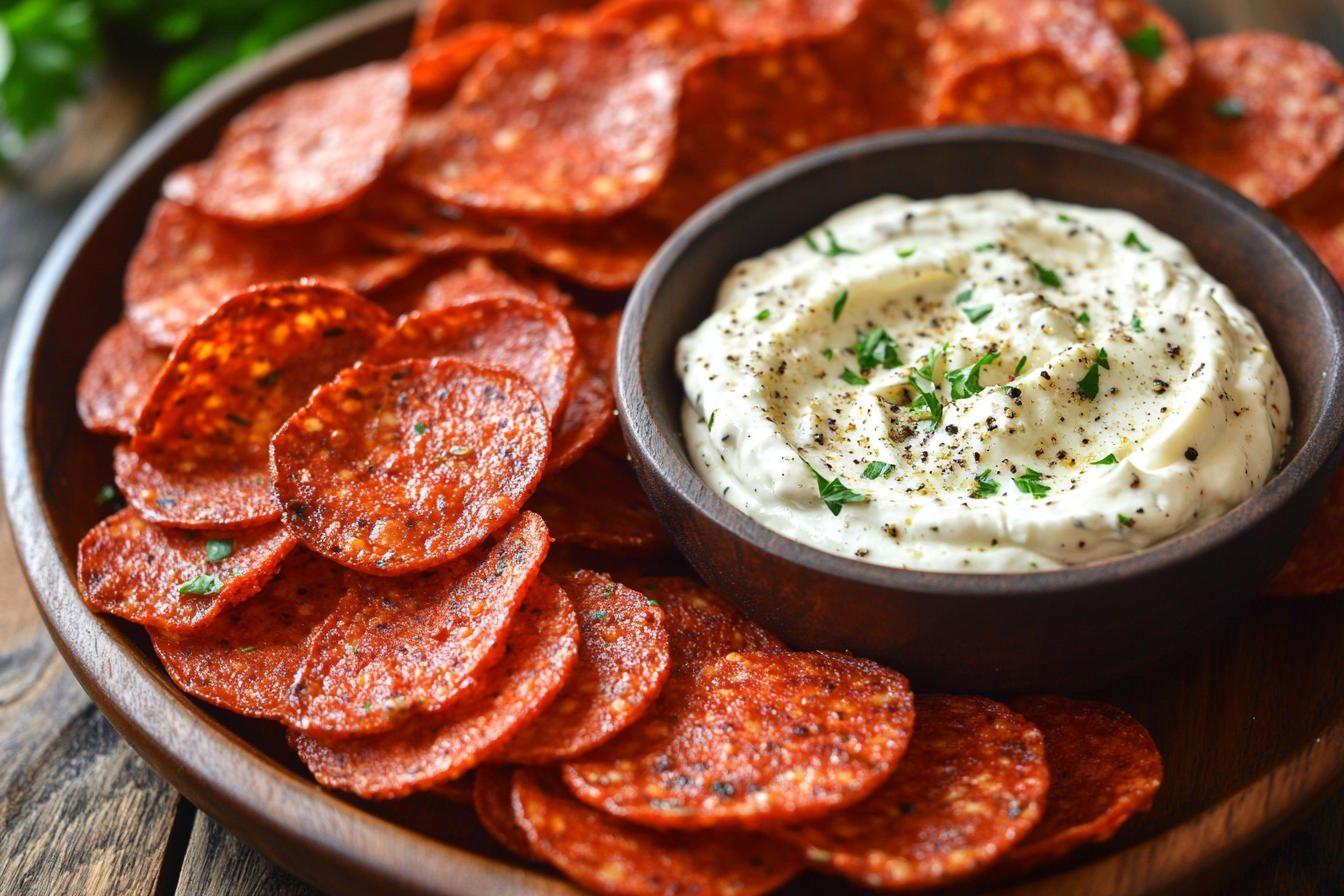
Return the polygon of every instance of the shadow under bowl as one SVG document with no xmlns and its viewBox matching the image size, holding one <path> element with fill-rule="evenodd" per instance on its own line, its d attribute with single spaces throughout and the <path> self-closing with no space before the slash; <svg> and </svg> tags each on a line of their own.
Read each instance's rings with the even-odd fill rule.
<svg viewBox="0 0 1344 896">
<path fill-rule="evenodd" d="M 618 405 L 637 474 L 668 532 L 699 573 L 742 611 L 800 649 L 846 650 L 892 664 L 921 689 L 998 693 L 1090 690 L 1150 666 L 1207 636 L 1257 596 L 1286 560 L 1320 502 L 1339 461 L 1344 417 L 1344 382 L 1338 362 L 1344 342 L 1344 300 L 1333 278 L 1301 240 L 1277 220 L 1227 187 L 1179 163 L 1137 148 L 1033 129 L 970 127 L 882 134 L 814 152 L 759 175 L 720 197 L 681 227 L 646 268 L 626 309 L 617 355 Z M 1120 558 L 1052 571 L 984 574 L 927 572 L 880 566 L 824 552 L 772 532 L 725 502 L 702 482 L 688 460 L 681 432 L 682 387 L 674 373 L 675 343 L 710 314 L 721 281 L 735 264 L 790 241 L 840 210 L 887 192 L 919 199 L 1011 188 L 1035 197 L 1131 212 L 1185 243 L 1202 265 L 1258 317 L 1288 378 L 1295 420 L 1292 438 L 1279 473 L 1248 501 L 1205 527 Z"/>
</svg>

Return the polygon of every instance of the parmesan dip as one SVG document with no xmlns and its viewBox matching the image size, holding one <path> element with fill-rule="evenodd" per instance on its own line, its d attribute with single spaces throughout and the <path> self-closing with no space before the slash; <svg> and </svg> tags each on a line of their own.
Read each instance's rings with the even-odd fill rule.
<svg viewBox="0 0 1344 896">
<path fill-rule="evenodd" d="M 988 192 L 926 201 L 885 195 L 846 210 L 796 241 L 738 265 L 721 286 L 715 313 L 679 342 L 676 365 L 686 392 L 682 425 L 690 457 L 703 480 L 732 505 L 772 530 L 813 547 L 878 564 L 927 570 L 985 572 L 1049 569 L 1095 561 L 1138 550 L 1216 519 L 1249 497 L 1274 474 L 1287 442 L 1291 411 L 1285 378 L 1257 321 L 1181 244 L 1130 213 L 1035 200 L 1016 192 Z"/>
</svg>

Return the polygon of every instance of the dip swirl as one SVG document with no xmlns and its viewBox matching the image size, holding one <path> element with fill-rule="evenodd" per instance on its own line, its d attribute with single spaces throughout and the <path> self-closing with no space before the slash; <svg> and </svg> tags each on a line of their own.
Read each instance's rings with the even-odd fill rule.
<svg viewBox="0 0 1344 896">
<path fill-rule="evenodd" d="M 1179 243 L 1131 214 L 1032 199 L 1015 192 L 992 192 L 924 201 L 885 195 L 844 211 L 796 241 L 739 265 L 722 284 L 715 313 L 679 342 L 676 367 L 685 387 L 683 428 L 689 454 L 702 479 L 729 503 L 778 533 L 823 550 L 889 566 L 965 572 L 1023 571 L 1081 564 L 1138 550 L 1220 517 L 1258 490 L 1276 470 L 1289 436 L 1290 408 L 1286 380 L 1258 323 Z"/>
</svg>

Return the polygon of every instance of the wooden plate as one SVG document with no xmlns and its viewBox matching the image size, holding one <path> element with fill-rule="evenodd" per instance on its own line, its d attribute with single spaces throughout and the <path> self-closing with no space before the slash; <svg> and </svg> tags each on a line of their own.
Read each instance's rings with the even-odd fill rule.
<svg viewBox="0 0 1344 896">
<path fill-rule="evenodd" d="M 331 894 L 573 894 L 579 891 L 544 870 L 520 867 L 482 831 L 469 810 L 428 795 L 374 804 L 323 790 L 299 766 L 276 723 L 244 719 L 196 702 L 170 684 L 139 627 L 87 612 L 73 586 L 77 542 L 101 515 L 92 497 L 111 480 L 111 439 L 85 433 L 75 414 L 74 387 L 85 356 L 119 314 L 121 276 L 165 173 L 182 162 L 204 156 L 229 118 L 259 95 L 290 80 L 321 75 L 401 51 L 409 33 L 414 0 L 388 0 L 310 31 L 189 100 L 148 133 L 95 189 L 60 236 L 32 283 L 15 327 L 5 378 L 0 422 L 6 495 L 19 550 L 48 627 L 81 684 L 130 744 L 191 801 L 270 859 Z M 1203 649 L 1156 673 L 1096 695 L 1131 712 L 1151 729 L 1167 762 L 1167 782 L 1151 812 L 1129 824 L 1117 838 L 1006 892 L 1025 894 L 1149 894 L 1193 889 L 1229 875 L 1305 815 L 1344 779 L 1344 602 L 1334 599 L 1263 601 Z M 790 894 L 851 892 L 834 879 L 805 875 L 783 891 Z"/>
</svg>

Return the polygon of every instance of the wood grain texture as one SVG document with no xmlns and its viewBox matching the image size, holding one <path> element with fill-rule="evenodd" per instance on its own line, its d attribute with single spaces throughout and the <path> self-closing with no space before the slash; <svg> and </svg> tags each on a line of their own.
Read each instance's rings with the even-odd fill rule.
<svg viewBox="0 0 1344 896">
<path fill-rule="evenodd" d="M 320 892 L 277 866 L 244 844 L 204 813 L 198 812 L 176 890 L 177 896 L 323 896 Z"/>
</svg>

